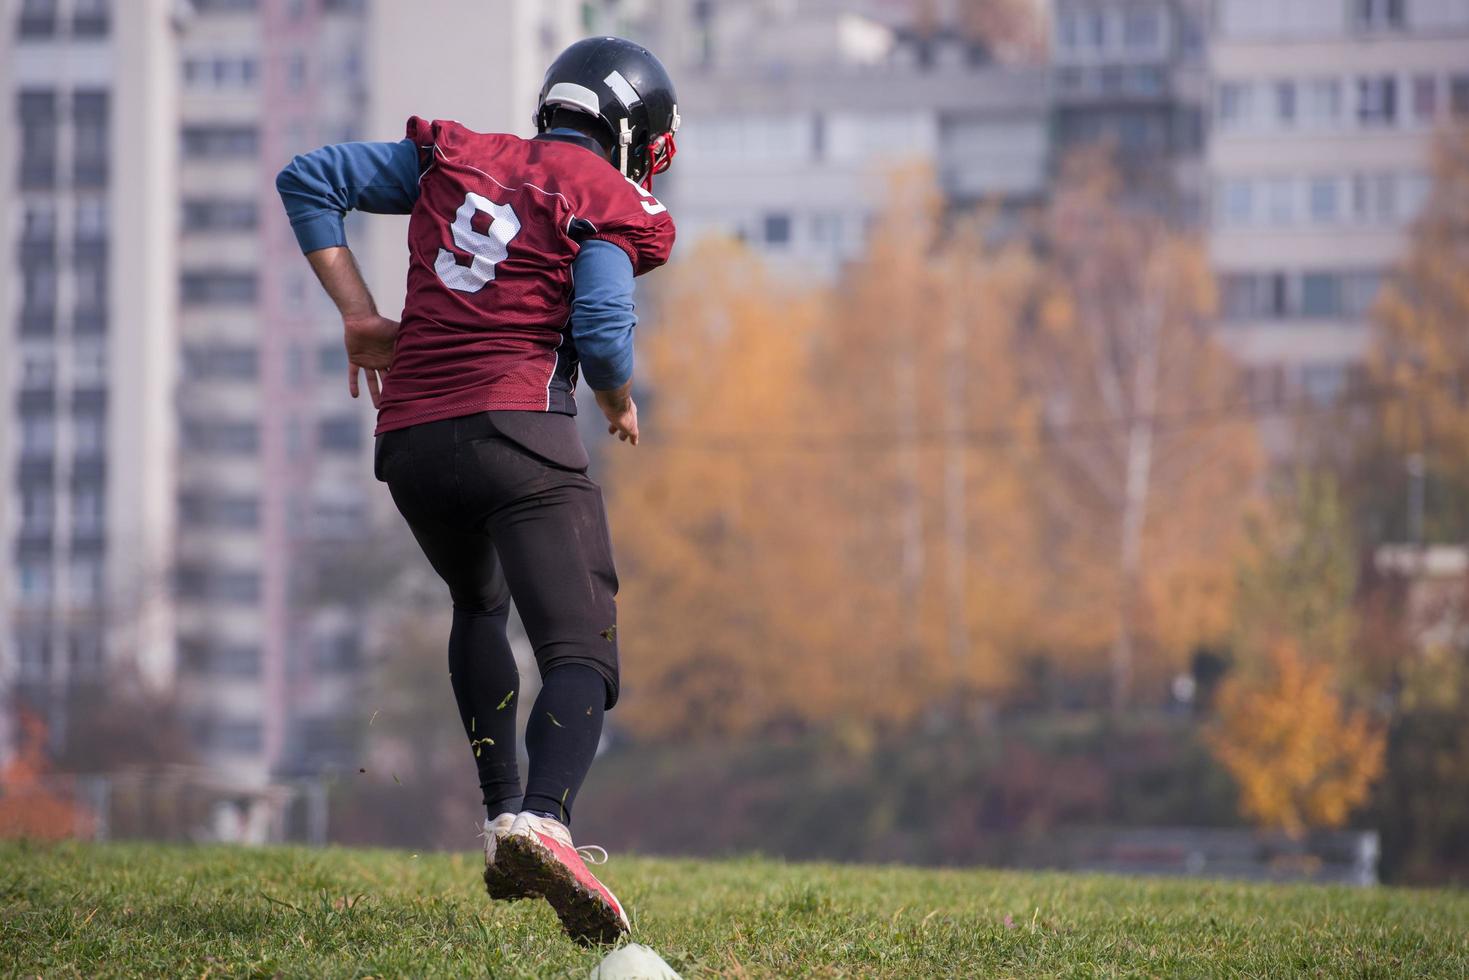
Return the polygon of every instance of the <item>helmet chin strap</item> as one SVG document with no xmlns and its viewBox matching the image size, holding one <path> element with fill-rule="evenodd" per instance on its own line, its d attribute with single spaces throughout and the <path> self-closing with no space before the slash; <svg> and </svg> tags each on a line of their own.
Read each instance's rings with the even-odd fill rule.
<svg viewBox="0 0 1469 980">
<path fill-rule="evenodd" d="M 629 161 L 630 147 L 632 140 L 632 131 L 626 116 L 619 119 L 620 129 L 618 136 L 619 148 L 619 170 L 625 176 L 629 176 Z"/>
</svg>

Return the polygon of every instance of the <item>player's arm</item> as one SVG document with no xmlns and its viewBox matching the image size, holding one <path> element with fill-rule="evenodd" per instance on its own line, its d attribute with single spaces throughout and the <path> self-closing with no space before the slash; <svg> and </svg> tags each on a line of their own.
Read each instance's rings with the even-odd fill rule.
<svg viewBox="0 0 1469 980">
<path fill-rule="evenodd" d="M 378 213 L 410 213 L 417 198 L 420 154 L 417 145 L 405 139 L 397 143 L 375 142 L 336 144 L 294 158 L 277 176 L 276 184 L 298 242 L 324 288 L 342 315 L 349 363 L 349 389 L 353 397 L 359 396 L 358 371 L 366 370 L 369 391 L 375 406 L 379 400 L 380 378 L 391 366 L 398 323 L 380 315 L 346 242 L 344 216 L 349 209 Z"/>
<path fill-rule="evenodd" d="M 634 445 L 638 442 L 637 411 L 631 393 L 634 360 L 633 335 L 636 322 L 633 299 L 634 266 L 621 247 L 604 241 L 592 240 L 584 243 L 573 264 L 575 286 L 571 317 L 571 332 L 583 373 L 609 423 L 609 432 Z"/>
</svg>

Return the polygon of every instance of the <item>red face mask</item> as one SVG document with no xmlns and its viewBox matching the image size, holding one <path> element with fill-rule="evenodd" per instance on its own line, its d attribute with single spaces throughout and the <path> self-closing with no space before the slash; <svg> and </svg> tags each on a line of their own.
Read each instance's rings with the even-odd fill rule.
<svg viewBox="0 0 1469 980">
<path fill-rule="evenodd" d="M 668 170 L 677 151 L 673 132 L 667 132 L 654 139 L 649 146 L 649 153 L 650 163 L 648 171 L 643 181 L 643 186 L 651 192 L 653 185 L 653 176 L 664 172 Z"/>
</svg>

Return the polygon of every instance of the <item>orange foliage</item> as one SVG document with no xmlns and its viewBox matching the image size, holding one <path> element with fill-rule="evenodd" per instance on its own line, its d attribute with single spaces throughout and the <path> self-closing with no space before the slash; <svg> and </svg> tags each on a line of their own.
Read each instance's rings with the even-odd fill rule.
<svg viewBox="0 0 1469 980">
<path fill-rule="evenodd" d="M 625 587 L 619 602 L 628 682 L 627 724 L 642 736 L 720 735 L 788 725 L 882 726 L 909 722 L 922 709 L 957 692 L 1005 684 L 1012 650 L 1039 605 L 1038 576 L 1026 569 L 1037 551 L 1026 509 L 1025 448 L 982 458 L 957 437 L 933 438 L 934 432 L 1026 422 L 1007 347 L 1028 287 L 1029 263 L 1020 250 L 992 251 L 972 232 L 940 244 L 938 203 L 926 174 L 914 174 L 895 184 L 870 252 L 847 276 L 839 294 L 773 282 L 762 262 L 732 243 L 707 242 L 672 270 L 658 310 L 665 329 L 645 339 L 640 371 L 652 390 L 643 445 L 609 458 L 612 520 Z"/>
<path fill-rule="evenodd" d="M 946 214 L 931 172 L 904 171 L 882 192 L 865 249 L 833 288 L 791 285 L 734 242 L 706 242 L 676 264 L 661 283 L 657 330 L 643 338 L 639 374 L 648 391 L 643 443 L 608 456 L 611 520 L 624 587 L 619 600 L 627 686 L 625 724 L 643 738 L 715 736 L 818 725 L 854 734 L 910 723 L 933 706 L 951 709 L 1014 689 L 1025 654 L 1052 650 L 1065 665 L 1100 673 L 1110 644 L 1127 622 L 1149 675 L 1174 670 L 1196 644 L 1221 637 L 1229 621 L 1234 588 L 1232 555 L 1257 472 L 1250 422 L 1149 432 L 1154 456 L 1142 475 L 1152 503 L 1142 510 L 1135 579 L 1120 573 L 1126 440 L 1115 433 L 1050 445 L 1042 437 L 1042 407 L 1068 406 L 1075 424 L 1113 423 L 1142 411 L 1107 344 L 1126 345 L 1129 317 L 1155 317 L 1149 338 L 1158 361 L 1156 412 L 1180 412 L 1225 404 L 1234 375 L 1200 327 L 1213 289 L 1201 252 L 1154 225 L 1122 214 L 1109 200 L 1071 196 L 1058 226 L 1081 216 L 1100 236 L 1053 235 L 1049 253 L 1016 239 L 997 245 L 985 221 Z M 1120 401 L 1097 378 L 1122 386 Z"/>
<path fill-rule="evenodd" d="M 57 793 L 46 778 L 47 768 L 44 750 L 45 724 L 31 712 L 23 711 L 20 716 L 21 736 L 19 750 L 0 774 L 0 838 L 13 839 L 57 840 L 90 835 L 94 820 L 90 812 Z"/>
<path fill-rule="evenodd" d="M 1390 399 L 1384 404 L 1384 435 L 1396 453 L 1425 453 L 1434 467 L 1450 473 L 1461 485 L 1469 481 L 1469 399 L 1464 395 L 1469 382 L 1469 125 L 1460 125 L 1441 133 L 1433 151 L 1434 186 L 1413 229 L 1409 254 L 1383 289 L 1375 311 L 1376 333 L 1371 365 L 1376 380 L 1409 393 L 1410 397 Z"/>
<path fill-rule="evenodd" d="M 1221 688 L 1217 702 L 1218 722 L 1208 741 L 1212 752 L 1239 785 L 1241 814 L 1260 825 L 1298 835 L 1310 828 L 1332 828 L 1344 824 L 1354 808 L 1363 803 L 1383 769 L 1385 737 L 1363 713 L 1347 710 L 1335 690 L 1331 667 L 1306 661 L 1291 643 L 1281 642 L 1272 649 L 1266 670 L 1232 677 Z"/>
</svg>

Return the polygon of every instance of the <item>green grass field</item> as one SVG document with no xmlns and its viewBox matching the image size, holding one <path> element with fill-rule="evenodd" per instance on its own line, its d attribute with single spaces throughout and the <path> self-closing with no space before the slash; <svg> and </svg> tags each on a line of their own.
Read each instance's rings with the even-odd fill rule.
<svg viewBox="0 0 1469 980">
<path fill-rule="evenodd" d="M 616 857 L 603 870 L 630 910 L 637 939 L 654 947 L 686 976 L 1246 976 L 1469 977 L 1469 893 L 1263 886 L 1067 875 L 789 864 L 757 859 L 702 861 Z M 476 854 L 420 854 L 378 851 L 0 843 L 0 973 L 25 976 L 585 976 L 600 956 L 567 941 L 543 903 L 491 904 L 480 891 Z"/>
</svg>

